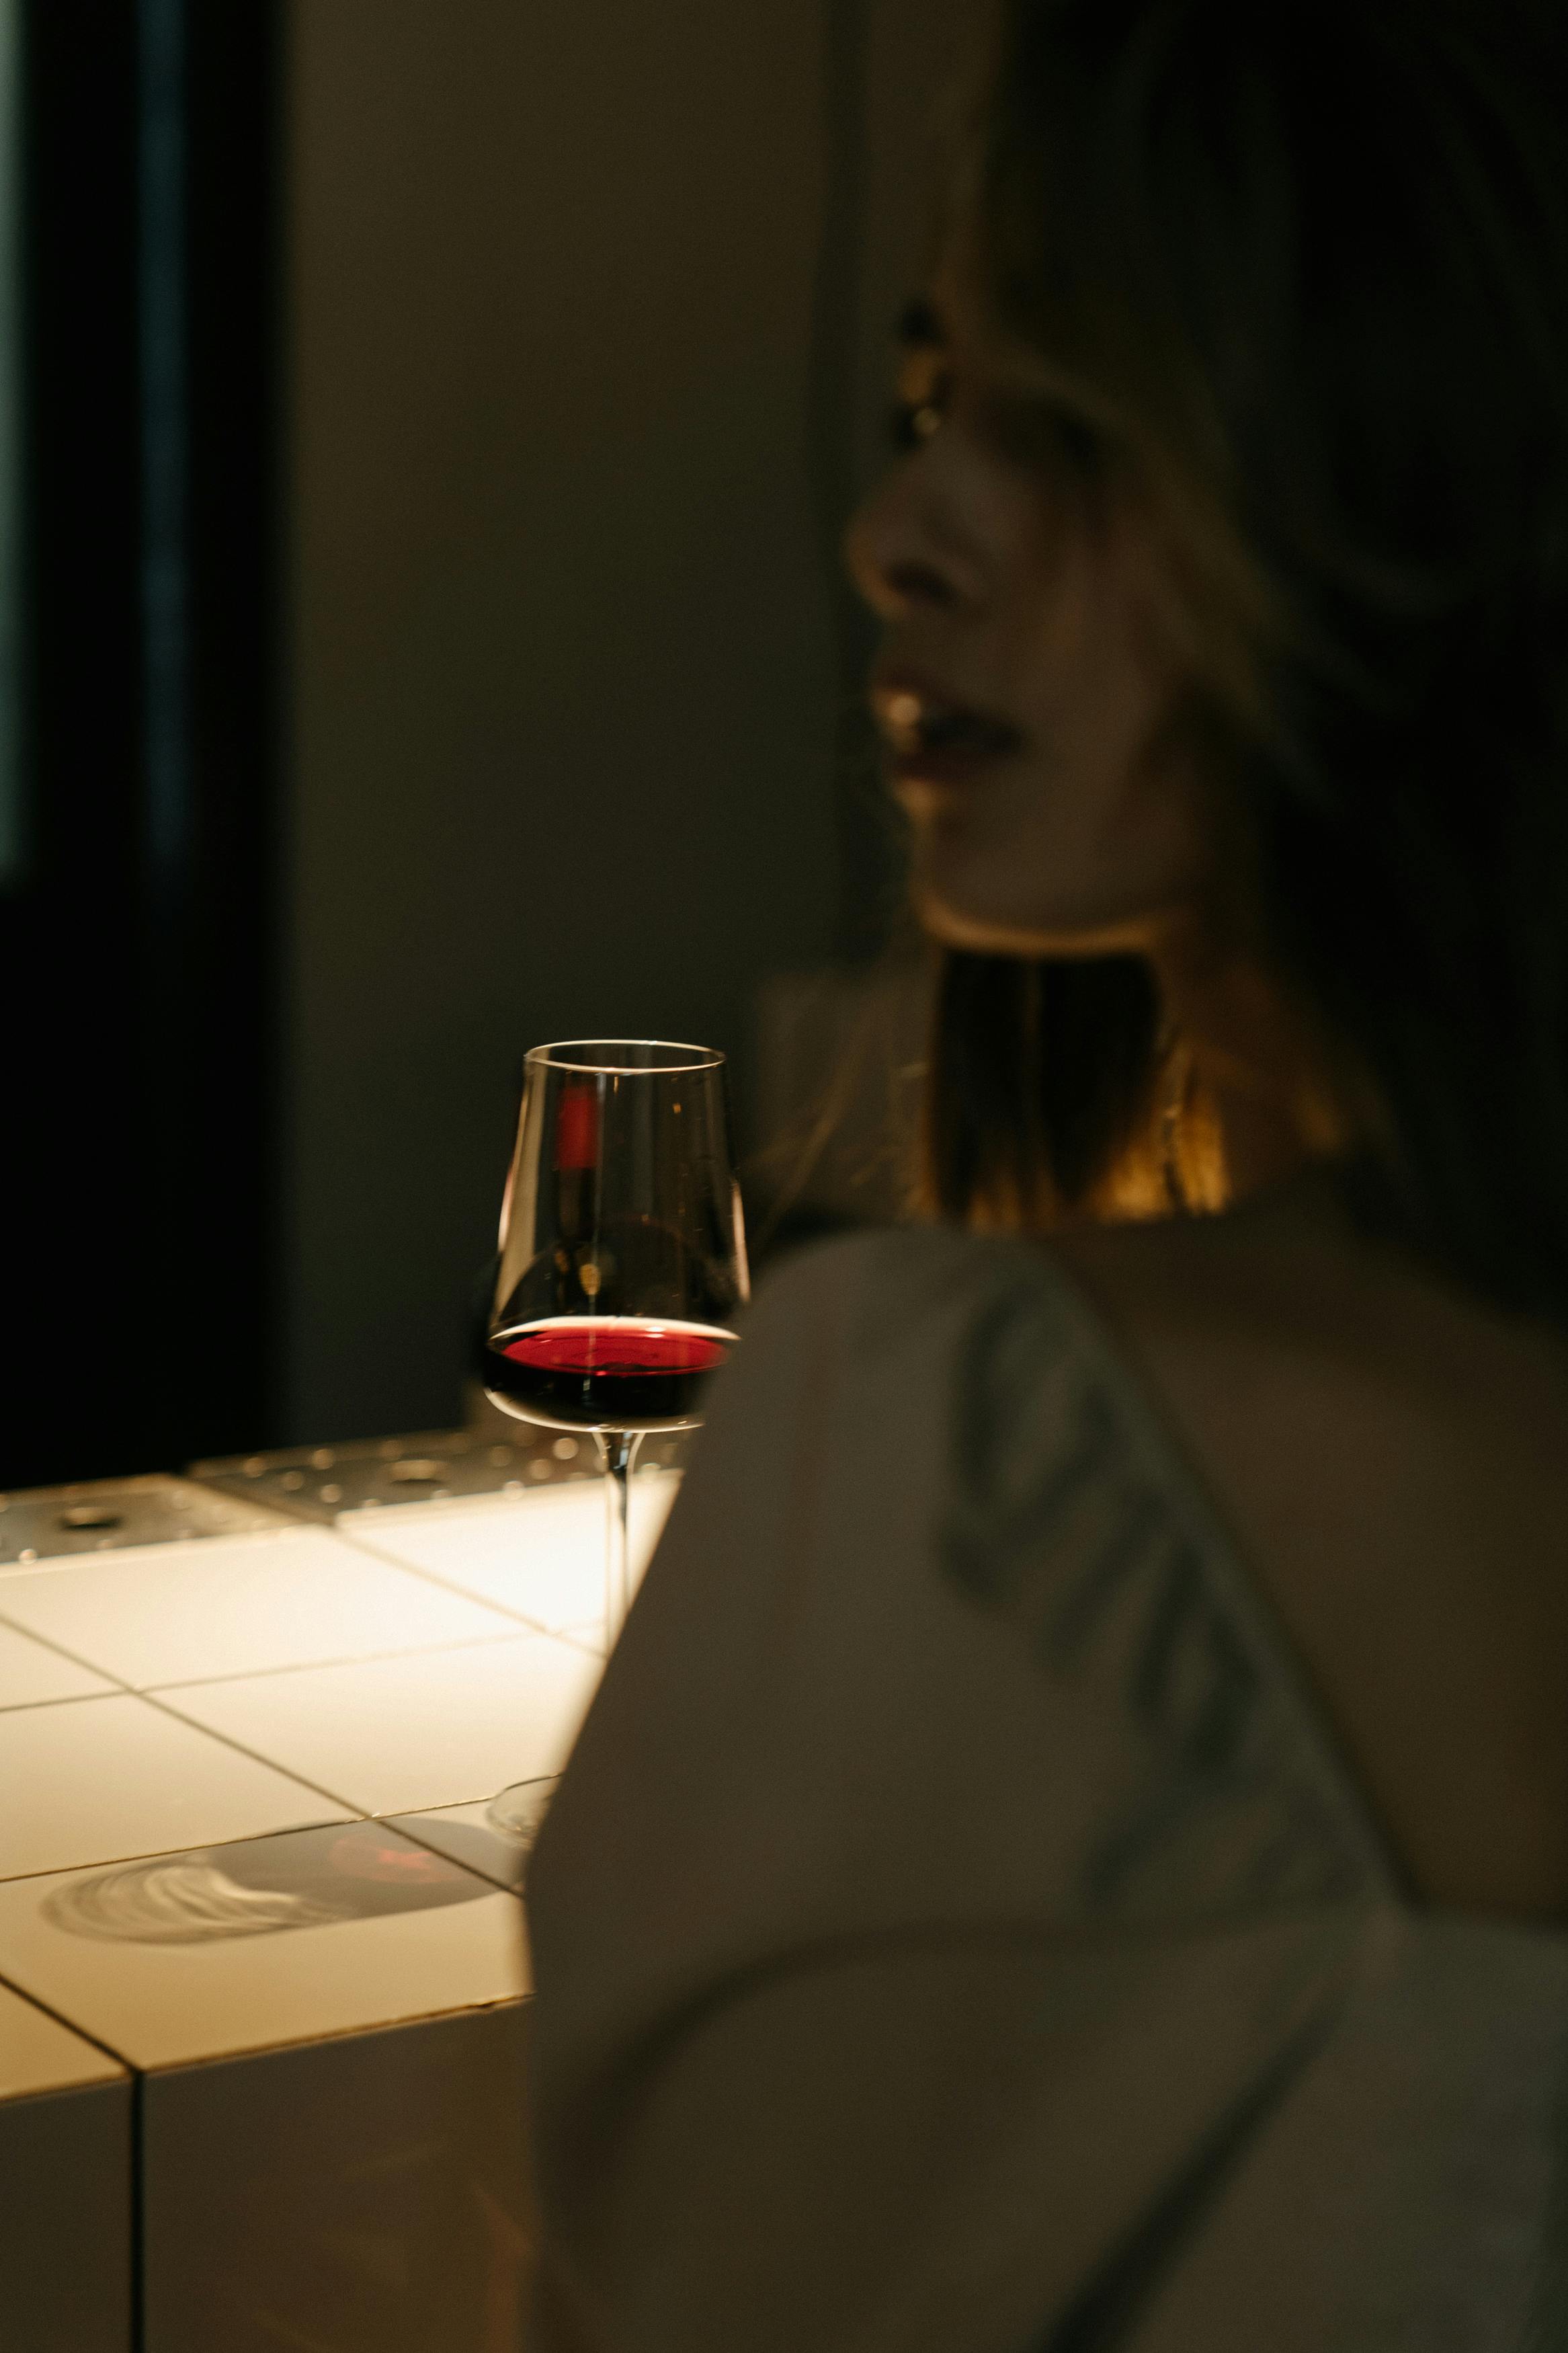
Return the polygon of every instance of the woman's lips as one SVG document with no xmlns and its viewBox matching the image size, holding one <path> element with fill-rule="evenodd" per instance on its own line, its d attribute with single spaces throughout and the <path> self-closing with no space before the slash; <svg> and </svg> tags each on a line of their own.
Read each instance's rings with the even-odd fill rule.
<svg viewBox="0 0 1568 2353">
<path fill-rule="evenodd" d="M 888 770 L 894 787 L 913 789 L 922 786 L 953 789 L 976 786 L 1013 755 L 1018 747 L 1016 742 L 1004 744 L 954 742 L 940 745 L 927 745 L 909 753 L 891 756 Z"/>
<path fill-rule="evenodd" d="M 889 678 L 879 680 L 872 690 L 872 707 L 889 753 L 889 777 L 896 786 L 962 787 L 973 785 L 1023 748 L 1022 734 L 1007 723 L 945 695 L 922 681 Z"/>
</svg>

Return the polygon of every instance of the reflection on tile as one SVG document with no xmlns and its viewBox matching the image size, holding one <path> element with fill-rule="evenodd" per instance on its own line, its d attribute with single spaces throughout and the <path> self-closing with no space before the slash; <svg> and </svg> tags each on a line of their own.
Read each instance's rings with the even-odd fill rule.
<svg viewBox="0 0 1568 2353">
<path fill-rule="evenodd" d="M 0 1588 L 0 1620 L 40 1635 L 139 1689 L 509 1635 L 511 1622 L 473 1600 L 364 1554 L 321 1530 L 286 1526 L 276 1534 L 156 1547 L 8 1579 Z"/>
<path fill-rule="evenodd" d="M 453 1506 L 347 1514 L 338 1522 L 341 1535 L 447 1580 L 466 1592 L 495 1602 L 549 1631 L 597 1630 L 602 1627 L 605 1596 L 605 1506 L 603 1482 L 578 1481 L 517 1498 L 478 1499 Z M 645 1471 L 632 1482 L 631 1536 L 634 1577 L 641 1577 L 679 1485 L 679 1473 Z"/>
<path fill-rule="evenodd" d="M 20 1995 L 0 1984 L 0 2102 L 88 2084 L 120 2080 L 124 2073 L 115 2061 Z"/>
<path fill-rule="evenodd" d="M 206 1946 L 257 1936 L 281 1936 L 354 1919 L 397 1915 L 475 1900 L 485 1893 L 485 1882 L 440 1855 L 406 1841 L 379 1822 L 358 1820 L 113 1864 L 72 1879 L 48 1897 L 44 1911 L 54 1925 L 94 1942 L 123 1945 Z"/>
<path fill-rule="evenodd" d="M 162 1859 L 163 1883 L 153 1884 L 156 1866 L 58 1874 L 0 1884 L 0 1974 L 22 1989 L 34 1991 L 140 2068 L 167 2067 L 518 1999 L 526 1989 L 522 1919 L 515 1899 L 376 1824 L 277 1841 L 270 1870 L 266 1841 Z M 173 1910 L 242 1913 L 269 1896 L 279 1907 L 299 1899 L 298 1916 L 261 1927 L 239 1916 L 193 1936 L 163 1934 Z M 184 1867 L 191 1883 L 171 1906 L 169 1872 Z"/>
<path fill-rule="evenodd" d="M 486 1799 L 505 1785 L 559 1773 L 601 1671 L 601 1661 L 580 1648 L 542 1634 L 521 1634 L 479 1646 L 184 1688 L 168 1695 L 165 1704 L 331 1791 L 346 1805 L 382 1816 Z"/>
<path fill-rule="evenodd" d="M 114 1687 L 106 1678 L 81 1666 L 26 1635 L 0 1624 L 0 1711 L 110 1693 Z"/>
<path fill-rule="evenodd" d="M 532 1846 L 557 1784 L 558 1776 L 513 1785 L 488 1801 L 393 1817 L 393 1825 L 428 1847 L 502 1886 L 521 1894 Z"/>
<path fill-rule="evenodd" d="M 268 1766 L 211 1738 L 144 1700 L 124 1694 L 0 1713 L 0 1879 L 111 1861 L 342 1818 L 341 1808 Z"/>
</svg>

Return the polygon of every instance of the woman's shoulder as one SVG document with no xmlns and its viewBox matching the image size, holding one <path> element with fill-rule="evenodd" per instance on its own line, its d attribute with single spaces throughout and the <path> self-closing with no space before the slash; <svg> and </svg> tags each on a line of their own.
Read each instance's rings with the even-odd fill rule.
<svg viewBox="0 0 1568 2353">
<path fill-rule="evenodd" d="M 727 1779 L 769 1819 L 747 1831 L 774 1860 L 810 1831 L 812 1886 L 842 1865 L 843 1907 L 862 1908 L 891 1873 L 899 1905 L 942 1879 L 987 1877 L 985 1903 L 1077 1921 L 1206 1916 L 1254 1900 L 1321 1901 L 1366 1883 L 1364 1841 L 1290 1682 L 1226 1558 L 1225 1539 L 1058 1256 L 1034 1242 L 916 1228 L 855 1234 L 812 1245 L 773 1271 L 713 1391 L 706 1427 L 578 1756 L 626 1755 L 631 1722 L 663 1757 L 647 1786 L 676 1782 L 691 1821 L 708 1801 L 699 1785 L 700 1721 Z"/>
<path fill-rule="evenodd" d="M 747 1337 L 774 1347 L 810 1329 L 829 1326 L 857 1352 L 919 1354 L 946 1345 L 971 1319 L 1005 1302 L 1028 1305 L 1037 1320 L 1052 1325 L 1065 1346 L 1073 1335 L 1085 1340 L 1087 1303 L 1064 1264 L 1047 1245 L 1031 1239 L 975 1235 L 950 1226 L 910 1225 L 855 1229 L 802 1246 L 766 1271 L 745 1323 Z"/>
<path fill-rule="evenodd" d="M 893 1615 L 905 1609 L 913 1564 L 989 1618 L 1047 1675 L 1100 1676 L 1126 1696 L 1161 1673 L 1153 1654 L 1184 1660 L 1171 1704 L 1178 1715 L 1199 1691 L 1202 1716 L 1223 1687 L 1292 1682 L 1209 1493 L 1145 1384 L 1142 1367 L 1069 1258 L 1044 1240 L 914 1227 L 857 1233 L 810 1246 L 763 1284 L 727 1396 L 717 1401 L 698 1483 L 745 1489 L 749 1509 L 776 1524 L 809 1493 L 813 1523 L 829 1523 L 862 1584 L 883 1573 Z"/>
<path fill-rule="evenodd" d="M 923 1223 L 855 1227 L 797 1245 L 769 1265 L 757 1288 L 757 1307 L 808 1298 L 846 1282 L 858 1283 L 890 1275 L 933 1286 L 964 1277 L 975 1280 L 993 1261 L 998 1248 L 1016 1252 L 1021 1246 L 1010 1240 L 1002 1242 L 950 1225 Z"/>
<path fill-rule="evenodd" d="M 763 1286 L 755 1314 L 756 1372 L 792 1358 L 803 1411 L 832 1424 L 835 1441 L 817 1457 L 837 1462 L 839 1478 L 892 1475 L 923 1490 L 943 1572 L 975 1599 L 1035 1621 L 1034 1640 L 1055 1608 L 1059 1616 L 1106 1561 L 1142 1559 L 1157 1581 L 1168 1574 L 1241 1607 L 1226 1534 L 1145 1390 L 1137 1364 L 1068 1255 L 1036 1237 L 977 1236 L 947 1227 L 908 1227 L 842 1236 L 804 1250 Z"/>
<path fill-rule="evenodd" d="M 948 1525 L 1006 1516 L 1022 1485 L 1050 1491 L 1053 1473 L 1091 1455 L 1096 1490 L 1108 1509 L 1152 1436 L 1115 1339 L 1060 1259 L 1034 1239 L 981 1236 L 935 1225 L 861 1230 L 809 1245 L 770 1271 L 742 1327 L 742 1343 L 711 1418 L 711 1440 L 723 1448 L 727 1423 L 744 1421 L 732 1440 L 749 1449 L 809 1447 L 820 1477 L 838 1485 L 868 1476 L 918 1486 Z"/>
<path fill-rule="evenodd" d="M 942 1527 L 942 1551 L 960 1579 L 995 1596 L 1024 1563 L 1103 1550 L 1127 1518 L 1176 1531 L 1192 1549 L 1223 1550 L 1224 1537 L 1205 1514 L 1203 1497 L 1146 1400 L 1132 1360 L 1071 1265 L 1053 1246 L 1031 1237 L 979 1236 L 939 1225 L 861 1230 L 810 1244 L 772 1271 L 760 1288 L 712 1433 L 722 1449 L 726 1421 L 745 1421 L 734 1439 L 753 1451 L 763 1430 L 792 1457 L 805 1432 L 818 1472 L 838 1481 L 896 1478 L 921 1488 Z"/>
<path fill-rule="evenodd" d="M 1560 1329 L 1488 1301 L 1436 1270 L 1359 1233 L 1324 1187 L 1300 1187 L 1239 1214 L 1167 1230 L 1073 1237 L 1063 1256 L 1201 1493 L 1214 1498 L 1237 1569 L 1223 1580 L 1269 1628 L 1271 1653 L 1299 1674 L 1411 1883 L 1428 1899 L 1468 1911 L 1562 1918 L 1568 1906 L 1568 1688 L 1562 1662 L 1568 1654 L 1568 1356 Z"/>
<path fill-rule="evenodd" d="M 747 1365 L 751 1386 L 795 1382 L 815 1406 L 855 1425 L 881 1461 L 915 1455 L 926 1469 L 941 1461 L 958 1493 L 995 1498 L 1026 1479 L 1049 1483 L 1050 1468 L 1092 1455 L 1100 1490 L 1163 1487 L 1167 1510 L 1189 1521 L 1203 1509 L 1190 1473 L 1149 1404 L 1137 1360 L 1076 1265 L 1054 1244 L 1035 1237 L 978 1235 L 933 1224 L 860 1230 L 809 1244 L 767 1274 L 745 1324 L 736 1372 Z"/>
</svg>

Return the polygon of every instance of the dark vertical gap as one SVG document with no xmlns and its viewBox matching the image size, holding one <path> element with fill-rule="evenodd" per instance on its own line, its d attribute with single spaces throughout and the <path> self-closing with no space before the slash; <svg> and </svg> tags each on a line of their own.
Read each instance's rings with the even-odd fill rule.
<svg viewBox="0 0 1568 2353">
<path fill-rule="evenodd" d="M 140 1240 L 145 1213 L 133 1086 L 140 950 L 136 921 L 141 786 L 138 560 L 140 479 L 136 335 L 135 24 L 128 0 L 28 0 L 22 25 L 23 783 L 27 862 L 0 906 L 0 1000 L 7 1006 L 6 1162 L 3 1213 L 7 1340 L 0 1410 L 0 1484 L 18 1484 L 141 1462 L 153 1430 L 142 1385 L 129 1377 L 89 1395 L 81 1378 L 84 1357 L 107 1324 L 132 1352 L 146 1309 Z"/>
<path fill-rule="evenodd" d="M 139 124 L 139 360 L 143 498 L 142 575 L 146 814 L 144 849 L 150 959 L 165 947 L 191 884 L 190 622 L 187 476 L 191 427 L 187 269 L 188 177 L 185 0 L 140 0 Z"/>
<path fill-rule="evenodd" d="M 865 702 L 866 678 L 875 641 L 873 618 L 848 583 L 842 556 L 843 538 L 858 497 L 856 406 L 868 182 L 867 153 L 871 22 L 869 0 L 823 0 L 824 195 L 814 295 L 807 419 L 807 453 L 832 599 L 836 659 L 833 765 L 838 841 L 839 885 L 835 952 L 848 962 L 868 961 L 885 945 L 897 887 L 896 837 L 879 780 L 874 738 Z"/>
<path fill-rule="evenodd" d="M 168 1270 L 167 1313 L 183 1360 L 170 1376 L 181 1409 L 176 1460 L 268 1445 L 279 1438 L 277 924 L 279 404 L 279 9 L 276 0 L 143 0 L 143 364 L 149 906 L 158 931 L 148 1034 L 149 1077 L 178 1071 L 178 1096 L 162 1091 L 162 1258 Z"/>
<path fill-rule="evenodd" d="M 24 0 L 24 776 L 29 860 L 0 902 L 0 1000 L 7 1005 L 7 1164 L 0 1210 L 8 1336 L 0 1407 L 0 1487 L 144 1470 L 269 1443 L 279 1432 L 276 952 L 279 61 L 281 0 Z"/>
<path fill-rule="evenodd" d="M 131 2233 L 130 2254 L 131 2353 L 145 2353 L 150 2340 L 146 2306 L 146 2221 L 145 2076 L 137 2069 L 131 2076 Z"/>
<path fill-rule="evenodd" d="M 20 414 L 22 324 L 19 289 L 21 252 L 22 16 L 16 0 L 5 0 L 0 32 L 0 892 L 22 881 L 29 852 L 21 765 L 21 715 L 19 706 L 21 577 L 19 540 L 21 466 Z"/>
<path fill-rule="evenodd" d="M 186 144 L 185 0 L 136 0 L 137 378 L 141 489 L 139 567 L 142 801 L 138 888 L 141 989 L 135 1079 L 140 1154 L 147 1182 L 141 1241 L 154 1291 L 144 1311 L 144 1350 L 173 1428 L 151 1451 L 143 1467 L 163 1467 L 184 1457 L 180 1344 L 190 1347 L 195 1310 L 192 1211 L 202 1161 L 202 1080 L 192 1071 L 189 1037 L 195 818 L 189 735 L 191 584 L 188 565 L 189 288 L 185 240 L 189 199 Z"/>
</svg>

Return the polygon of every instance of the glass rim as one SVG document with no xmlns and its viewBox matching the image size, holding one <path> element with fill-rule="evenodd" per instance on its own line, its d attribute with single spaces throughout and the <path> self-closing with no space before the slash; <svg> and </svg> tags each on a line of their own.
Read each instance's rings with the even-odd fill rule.
<svg viewBox="0 0 1568 2353">
<path fill-rule="evenodd" d="M 527 1050 L 524 1064 L 594 1076 L 668 1076 L 723 1068 L 726 1057 L 718 1050 L 686 1042 L 654 1039 L 612 1038 L 579 1038 L 542 1043 Z M 590 1048 L 634 1048 L 637 1047 L 695 1058 L 684 1061 L 622 1063 L 611 1061 L 578 1061 L 566 1057 Z"/>
</svg>

